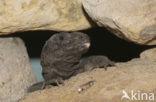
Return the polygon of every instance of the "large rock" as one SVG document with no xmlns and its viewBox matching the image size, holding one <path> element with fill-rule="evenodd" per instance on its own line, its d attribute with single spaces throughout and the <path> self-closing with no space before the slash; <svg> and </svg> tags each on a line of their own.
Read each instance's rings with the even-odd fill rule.
<svg viewBox="0 0 156 102">
<path fill-rule="evenodd" d="M 134 99 L 132 96 L 133 91 L 135 95 L 137 100 L 140 100 L 139 102 L 149 102 L 154 99 L 154 93 L 156 96 L 156 63 L 155 56 L 147 57 L 142 57 L 145 56 L 150 56 L 149 54 L 145 53 L 146 51 L 142 53 L 141 58 L 137 58 L 125 63 L 117 63 L 115 67 L 109 67 L 107 71 L 103 69 L 96 69 L 90 72 L 86 72 L 78 75 L 66 81 L 64 86 L 56 87 L 40 91 L 37 91 L 29 94 L 23 99 L 18 102 L 72 102 L 135 102 L 133 101 L 137 102 L 139 101 L 135 101 L 135 97 Z M 79 93 L 77 89 L 83 84 L 94 79 L 96 82 L 89 88 Z M 130 100 L 126 99 L 126 98 L 122 100 L 121 99 L 123 95 L 123 91 L 127 92 L 130 98 Z M 148 52 L 156 54 L 155 49 L 156 51 L 156 48 L 148 51 Z M 146 99 L 146 95 L 143 96 L 144 100 L 142 100 L 142 96 L 140 96 L 144 93 L 148 94 L 147 95 L 147 101 Z"/>
<path fill-rule="evenodd" d="M 144 60 L 148 59 L 151 60 L 156 61 L 156 48 L 152 48 L 152 49 L 147 50 L 141 53 L 140 56 L 141 59 L 146 59 Z"/>
<path fill-rule="evenodd" d="M 73 30 L 71 31 L 78 30 L 86 29 L 90 27 L 91 27 L 91 25 L 84 13 L 83 8 L 82 10 L 81 0 L 0 0 L 0 35 L 5 34 L 6 34 L 18 31 L 37 30 L 47 30 L 64 31 L 68 31 Z"/>
<path fill-rule="evenodd" d="M 36 82 L 36 78 L 34 76 L 32 72 L 32 70 L 29 64 L 29 60 L 25 46 L 23 42 L 23 41 L 18 38 L 0 38 L 0 102 L 16 102 L 26 94 L 26 91 L 29 86 Z"/>
<path fill-rule="evenodd" d="M 156 45 L 156 0 L 82 0 L 84 8 L 92 19 L 100 26 L 101 26 L 105 27 L 113 32 L 119 37 L 128 40 L 132 41 L 136 43 L 148 45 Z"/>
</svg>

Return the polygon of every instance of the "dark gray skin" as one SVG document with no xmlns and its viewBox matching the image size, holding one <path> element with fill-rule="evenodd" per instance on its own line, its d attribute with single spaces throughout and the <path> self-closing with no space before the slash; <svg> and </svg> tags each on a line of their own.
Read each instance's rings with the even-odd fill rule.
<svg viewBox="0 0 156 102">
<path fill-rule="evenodd" d="M 35 84 L 28 89 L 28 92 L 31 92 L 36 90 L 48 88 L 46 87 L 49 85 L 57 84 L 55 85 L 63 84 L 63 80 L 69 79 L 70 77 L 86 71 L 89 71 L 95 68 L 105 68 L 108 66 L 113 66 L 114 64 L 115 63 L 111 61 L 105 56 L 91 56 L 87 58 L 86 58 L 82 61 L 80 61 L 82 55 L 86 53 L 88 51 L 90 43 L 90 39 L 89 38 L 86 34 L 78 32 L 74 32 L 70 33 L 66 32 L 61 32 L 63 33 L 54 34 L 45 44 L 42 50 L 41 56 L 42 74 L 45 81 Z"/>
<path fill-rule="evenodd" d="M 93 70 L 95 68 L 104 68 L 106 71 L 108 66 L 113 66 L 115 63 L 107 58 L 106 56 L 91 56 L 85 59 L 81 62 L 80 61 L 79 68 L 75 73 L 76 73 L 76 74 L 84 72 Z"/>
</svg>

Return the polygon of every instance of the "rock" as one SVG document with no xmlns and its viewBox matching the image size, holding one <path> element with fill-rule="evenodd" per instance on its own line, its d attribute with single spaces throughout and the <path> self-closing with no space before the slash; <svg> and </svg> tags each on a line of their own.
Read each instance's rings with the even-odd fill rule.
<svg viewBox="0 0 156 102">
<path fill-rule="evenodd" d="M 141 95 L 141 93 L 148 93 L 146 94 L 152 93 L 152 95 L 156 94 L 156 64 L 154 60 L 149 60 L 140 58 L 136 58 L 128 62 L 122 63 L 117 63 L 115 67 L 109 67 L 107 71 L 103 69 L 96 69 L 90 72 L 86 72 L 81 74 L 79 74 L 66 81 L 64 86 L 57 87 L 53 87 L 49 89 L 34 92 L 27 95 L 21 100 L 18 102 L 52 102 L 50 101 L 59 102 L 121 102 L 122 95 L 123 95 L 122 91 L 128 92 L 127 93 L 131 99 L 132 100 L 124 99 L 123 98 L 122 102 L 131 102 L 133 101 L 131 95 L 132 91 L 136 93 L 138 94 L 136 95 Z M 88 88 L 80 93 L 79 93 L 77 89 L 83 84 L 88 82 L 92 80 L 95 80 L 96 82 Z M 146 102 L 149 100 L 147 100 L 142 101 L 141 99 L 141 102 Z M 140 97 L 136 96 L 137 100 L 138 99 Z M 149 99 L 150 96 L 146 97 Z"/>
<path fill-rule="evenodd" d="M 132 41 L 139 44 L 150 45 L 156 45 L 156 1 L 154 0 L 82 0 L 83 5 L 86 11 L 93 20 L 100 26 L 101 26 L 105 27 L 111 31 L 116 35 L 121 38 L 125 39 L 129 41 Z"/>
<path fill-rule="evenodd" d="M 26 49 L 24 44 L 23 41 L 18 38 L 0 38 L 0 102 L 18 102 L 16 101 L 23 97 L 26 93 L 27 88 L 31 85 L 36 82 L 36 78 L 34 76 L 32 72 L 32 70 L 29 64 L 29 61 Z"/>
<path fill-rule="evenodd" d="M 151 48 L 153 49 L 149 49 L 141 53 L 140 56 L 141 59 L 145 59 L 148 60 L 146 59 L 156 61 L 156 48 Z"/>
<path fill-rule="evenodd" d="M 5 34 L 12 33 L 18 31 L 38 30 L 46 30 L 65 31 L 70 31 L 86 29 L 91 27 L 91 25 L 86 16 L 82 8 L 81 0 L 1 0 L 0 3 L 0 8 L 1 6 L 0 13 L 0 35 Z"/>
</svg>

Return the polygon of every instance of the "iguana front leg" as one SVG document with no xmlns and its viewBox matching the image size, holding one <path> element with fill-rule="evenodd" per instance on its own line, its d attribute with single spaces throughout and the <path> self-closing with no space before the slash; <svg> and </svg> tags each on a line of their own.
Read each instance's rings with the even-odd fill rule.
<svg viewBox="0 0 156 102">
<path fill-rule="evenodd" d="M 116 64 L 114 62 L 110 60 L 105 56 L 91 56 L 85 59 L 81 62 L 80 62 L 78 70 L 75 71 L 75 74 L 81 73 L 86 71 L 90 71 L 94 69 L 95 68 L 104 68 L 106 71 L 108 66 L 113 66 Z"/>
</svg>

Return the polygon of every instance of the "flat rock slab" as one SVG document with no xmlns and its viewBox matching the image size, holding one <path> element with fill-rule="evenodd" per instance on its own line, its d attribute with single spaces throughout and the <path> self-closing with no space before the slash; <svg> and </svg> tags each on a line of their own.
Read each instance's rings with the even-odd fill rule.
<svg viewBox="0 0 156 102">
<path fill-rule="evenodd" d="M 32 84 L 36 82 L 36 79 L 33 74 L 32 71 L 31 67 L 30 67 L 28 55 L 24 44 L 22 40 L 18 38 L 0 38 L 0 102 L 16 102 L 24 96 L 27 92 L 27 88 L 31 86 Z"/>
<path fill-rule="evenodd" d="M 149 45 L 156 45 L 156 0 L 82 0 L 84 8 L 91 18 L 100 26 L 101 26 L 105 27 L 111 31 L 116 35 L 121 38 L 140 44 Z"/>
<path fill-rule="evenodd" d="M 91 27 L 91 25 L 86 16 L 82 8 L 81 0 L 1 0 L 0 3 L 0 35 L 5 34 L 7 34 L 19 31 L 38 30 L 46 30 L 65 31 L 70 31 L 86 29 Z"/>
<path fill-rule="evenodd" d="M 134 59 L 128 62 L 124 63 L 117 63 L 115 67 L 109 67 L 107 71 L 103 69 L 96 69 L 90 72 L 86 72 L 73 77 L 70 79 L 66 81 L 64 86 L 56 87 L 52 87 L 52 88 L 34 92 L 27 95 L 21 100 L 18 102 L 53 102 L 51 101 L 58 102 L 121 102 L 121 98 L 123 94 L 122 91 L 125 90 L 131 99 L 131 91 L 143 93 L 143 92 L 156 94 L 156 62 L 155 58 L 149 57 L 151 58 L 147 57 L 145 59 L 145 56 L 150 56 L 143 52 L 142 57 L 137 59 Z M 88 88 L 80 93 L 78 92 L 78 88 L 82 85 L 90 81 L 95 80 L 96 82 Z M 122 102 L 133 102 L 133 100 L 123 99 Z M 148 51 L 148 52 L 152 53 L 156 51 L 155 49 L 153 49 Z M 147 100 L 144 100 L 140 102 L 147 102 Z"/>
</svg>

